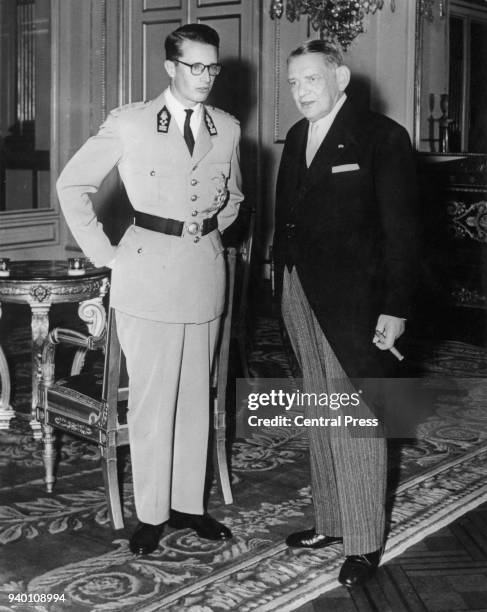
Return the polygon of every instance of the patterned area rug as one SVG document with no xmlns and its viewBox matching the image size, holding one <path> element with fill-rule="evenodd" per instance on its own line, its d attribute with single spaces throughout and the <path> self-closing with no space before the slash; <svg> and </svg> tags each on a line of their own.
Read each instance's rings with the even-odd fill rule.
<svg viewBox="0 0 487 612">
<path fill-rule="evenodd" d="M 124 494 L 126 530 L 114 533 L 109 526 L 96 447 L 65 435 L 54 495 L 45 494 L 40 446 L 33 441 L 24 422 L 18 421 L 10 431 L 0 432 L 0 542 L 2 549 L 0 568 L 0 610 L 31 611 L 159 610 L 205 612 L 232 610 L 290 610 L 334 587 L 343 556 L 339 546 L 319 551 L 291 551 L 282 543 L 287 532 L 313 524 L 306 437 L 298 430 L 272 428 L 233 443 L 232 451 L 234 505 L 224 507 L 214 484 L 210 492 L 210 512 L 232 529 L 235 539 L 225 543 L 202 541 L 189 530 L 166 530 L 156 553 L 145 558 L 135 558 L 128 549 L 128 535 L 135 524 L 129 460 L 126 464 Z M 389 532 L 385 561 L 487 499 L 487 387 L 483 379 L 487 374 L 486 351 L 457 342 L 438 347 L 436 358 L 423 363 L 438 402 L 433 415 L 422 424 L 419 440 L 395 440 L 390 443 Z M 265 378 L 291 376 L 277 326 L 273 319 L 259 319 L 251 365 L 253 373 Z M 472 377 L 445 391 L 441 377 L 446 374 Z M 16 601 L 9 601 L 9 595 L 21 595 Z"/>
</svg>

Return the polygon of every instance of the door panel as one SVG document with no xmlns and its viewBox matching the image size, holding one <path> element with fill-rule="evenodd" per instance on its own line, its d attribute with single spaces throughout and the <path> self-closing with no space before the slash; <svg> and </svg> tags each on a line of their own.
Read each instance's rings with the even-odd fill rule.
<svg viewBox="0 0 487 612">
<path fill-rule="evenodd" d="M 187 0 L 181 0 L 168 2 L 164 0 L 135 0 L 131 2 L 123 2 L 123 21 L 124 25 L 122 45 L 123 53 L 122 64 L 123 82 L 122 89 L 122 103 L 126 103 L 141 100 L 149 99 L 159 94 L 168 84 L 168 79 L 163 66 L 165 57 L 164 48 L 164 41 L 167 35 L 182 24 L 187 22 L 188 16 Z"/>
<path fill-rule="evenodd" d="M 183 9 L 183 0 L 174 0 L 172 1 L 168 0 L 144 0 L 143 5 L 143 11 L 156 10 L 164 10 L 179 9 Z"/>
<path fill-rule="evenodd" d="M 197 0 L 196 4 L 197 8 L 212 7 L 219 6 L 238 5 L 242 4 L 241 0 Z"/>
<path fill-rule="evenodd" d="M 143 61 L 142 75 L 143 73 L 142 94 L 142 99 L 152 99 L 161 93 L 169 84 L 169 80 L 163 64 L 165 58 L 164 43 L 165 37 L 182 24 L 180 20 L 175 19 L 170 21 L 144 21 L 142 25 L 143 44 L 142 42 L 143 51 L 142 55 Z"/>
<path fill-rule="evenodd" d="M 216 29 L 220 36 L 220 60 L 223 66 L 222 71 L 215 83 L 210 98 L 210 103 L 229 112 L 242 120 L 242 115 L 245 109 L 244 99 L 247 91 L 250 86 L 245 68 L 245 63 L 242 57 L 241 49 L 242 45 L 242 15 L 233 15 L 214 17 L 205 16 L 198 19 L 199 23 L 204 23 Z"/>
<path fill-rule="evenodd" d="M 182 0 L 169 2 L 165 0 L 135 0 L 130 3 L 124 3 L 124 43 L 125 55 L 123 69 L 125 75 L 122 102 L 129 102 L 156 97 L 168 84 L 168 79 L 163 66 L 164 56 L 164 40 L 169 33 L 181 25 L 190 21 L 204 23 L 215 28 L 218 32 L 221 38 L 220 59 L 224 66 L 224 70 L 217 80 L 209 102 L 237 116 L 241 121 L 245 121 L 249 113 L 250 93 L 258 75 L 251 74 L 249 53 L 252 48 L 252 30 L 251 25 L 254 2 L 202 0 Z"/>
</svg>

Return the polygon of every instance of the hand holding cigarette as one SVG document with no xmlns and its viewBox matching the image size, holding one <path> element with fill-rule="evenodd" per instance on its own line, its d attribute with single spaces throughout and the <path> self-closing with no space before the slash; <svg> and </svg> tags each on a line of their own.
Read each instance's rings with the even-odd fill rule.
<svg viewBox="0 0 487 612">
<path fill-rule="evenodd" d="M 389 350 L 400 362 L 405 358 L 394 346 L 394 342 L 405 332 L 405 319 L 391 315 L 380 314 L 377 321 L 374 335 L 372 341 L 379 350 Z"/>
<path fill-rule="evenodd" d="M 381 331 L 376 329 L 375 332 L 374 340 L 373 341 L 376 345 L 382 341 L 386 338 L 385 334 Z M 388 349 L 400 362 L 404 359 L 404 355 L 402 355 L 393 345 L 392 347 Z"/>
</svg>

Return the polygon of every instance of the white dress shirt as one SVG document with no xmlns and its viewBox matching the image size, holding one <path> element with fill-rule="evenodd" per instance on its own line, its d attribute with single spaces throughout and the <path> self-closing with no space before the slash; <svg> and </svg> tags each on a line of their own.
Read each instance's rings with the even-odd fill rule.
<svg viewBox="0 0 487 612">
<path fill-rule="evenodd" d="M 336 116 L 343 105 L 347 97 L 344 93 L 338 100 L 332 110 L 325 116 L 313 122 L 310 121 L 309 125 L 307 145 L 306 150 L 306 161 L 308 168 L 328 132 Z"/>
<path fill-rule="evenodd" d="M 172 117 L 176 122 L 182 134 L 184 134 L 184 124 L 186 116 L 185 109 L 190 108 L 193 110 L 190 120 L 190 125 L 195 141 L 197 137 L 198 132 L 201 122 L 203 111 L 203 106 L 200 102 L 192 106 L 184 106 L 172 93 L 169 86 L 164 92 L 164 94 L 166 101 L 166 105 Z"/>
</svg>

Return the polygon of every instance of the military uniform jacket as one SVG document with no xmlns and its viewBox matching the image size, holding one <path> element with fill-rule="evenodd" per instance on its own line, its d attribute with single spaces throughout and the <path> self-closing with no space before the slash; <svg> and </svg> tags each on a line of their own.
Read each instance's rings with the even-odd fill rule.
<svg viewBox="0 0 487 612">
<path fill-rule="evenodd" d="M 131 104 L 112 111 L 98 133 L 87 141 L 68 163 L 59 177 L 57 185 L 61 206 L 72 233 L 85 254 L 98 266 L 112 265 L 111 306 L 132 315 L 159 321 L 179 323 L 201 323 L 214 319 L 222 313 L 225 293 L 225 266 L 220 232 L 232 223 L 238 213 L 238 205 L 243 198 L 240 188 L 239 148 L 240 128 L 235 118 L 213 107 L 204 107 L 192 157 L 176 123 L 166 106 L 164 93 L 153 101 Z M 190 223 L 202 223 L 203 219 L 218 214 L 218 229 L 200 238 L 185 231 L 182 237 L 163 234 L 131 225 L 117 247 L 111 244 L 95 214 L 89 194 L 96 192 L 107 174 L 117 165 L 132 205 L 136 211 Z"/>
</svg>

